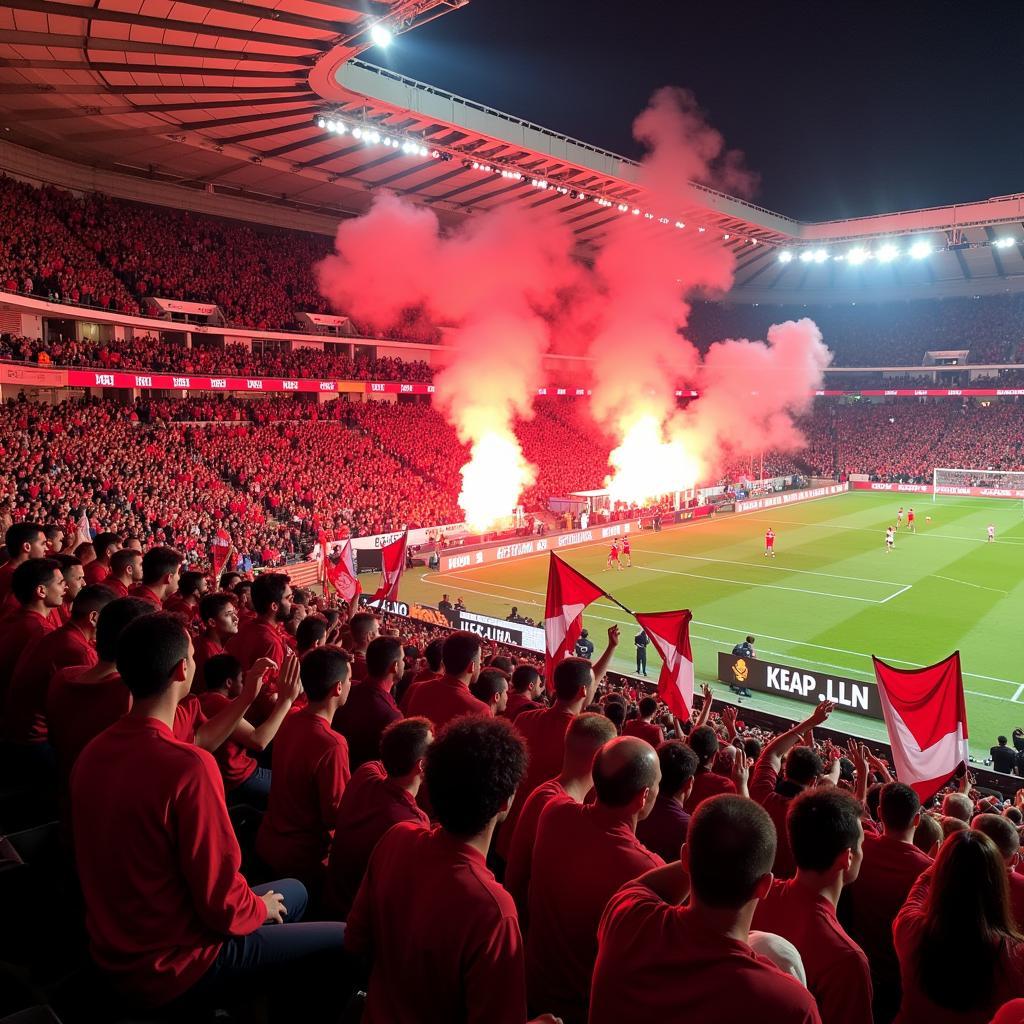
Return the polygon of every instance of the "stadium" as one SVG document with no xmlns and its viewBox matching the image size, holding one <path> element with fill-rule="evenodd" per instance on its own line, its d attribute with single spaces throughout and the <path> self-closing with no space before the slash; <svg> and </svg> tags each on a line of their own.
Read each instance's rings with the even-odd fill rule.
<svg viewBox="0 0 1024 1024">
<path fill-rule="evenodd" d="M 729 100 L 633 73 L 648 43 L 626 53 L 599 111 L 630 156 L 400 71 L 418 65 L 501 98 L 519 75 L 524 103 L 584 132 L 597 123 L 573 77 L 605 44 L 592 23 L 565 47 L 563 68 L 516 44 L 515 15 L 472 22 L 493 0 L 95 0 L 9 0 L 0 12 L 0 523 L 5 532 L 0 571 L 0 884 L 13 924 L 0 942 L 0 1022 L 203 1020 L 602 1022 L 687 1019 L 749 996 L 773 1022 L 1024 1022 L 1024 712 L 1016 646 L 1024 595 L 1024 192 L 908 209 L 820 198 L 836 219 L 791 216 L 770 159 L 758 192 L 758 167 L 708 113 Z M 968 992 L 948 978 L 951 957 L 969 968 Z M 550 11 L 550 38 L 569 14 Z"/>
</svg>

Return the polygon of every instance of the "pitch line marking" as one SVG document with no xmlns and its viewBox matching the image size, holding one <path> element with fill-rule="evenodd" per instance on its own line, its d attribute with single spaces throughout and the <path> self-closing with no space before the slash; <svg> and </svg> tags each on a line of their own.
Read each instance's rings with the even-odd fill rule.
<svg viewBox="0 0 1024 1024">
<path fill-rule="evenodd" d="M 432 576 L 424 575 L 421 581 L 437 587 L 442 587 L 446 584 L 434 582 L 440 578 L 456 579 L 461 582 L 466 580 L 487 587 L 508 590 L 518 593 L 544 597 L 545 593 L 465 577 L 452 573 L 437 573 Z M 795 646 L 829 651 L 866 659 L 872 657 L 863 653 L 814 643 L 776 636 L 759 631 L 758 636 Z M 693 619 L 695 625 L 726 632 L 732 636 L 749 631 L 748 627 L 741 628 L 722 625 Z M 964 676 L 1015 686 L 1019 685 L 1017 681 L 978 673 L 963 671 Z M 896 664 L 916 668 L 926 667 L 921 663 L 912 662 L 897 657 L 885 656 L 882 660 Z M 592 615 L 596 619 L 621 625 L 631 625 L 631 621 L 620 617 Z M 462 586 L 463 591 L 494 599 L 502 596 L 491 591 L 476 590 Z M 812 666 L 819 663 L 788 653 L 780 656 L 800 661 Z M 842 666 L 832 666 L 844 672 L 866 674 L 863 670 Z M 595 600 L 594 606 L 616 611 L 615 606 Z M 543 603 L 529 600 L 521 602 L 534 607 L 543 608 Z M 979 696 L 988 696 L 1004 701 L 1008 698 L 978 693 Z M 709 637 L 696 637 L 716 644 L 721 643 Z"/>
<path fill-rule="evenodd" d="M 745 513 L 752 516 L 752 521 L 771 523 L 783 522 L 786 526 L 795 526 L 828 530 L 839 530 L 877 534 L 884 532 L 884 528 L 855 527 L 824 523 L 812 523 L 764 517 L 761 511 Z M 913 536 L 931 539 L 953 540 L 971 543 L 987 543 L 987 537 L 968 537 L 935 532 L 931 530 L 917 531 Z M 997 543 L 1016 545 L 1024 545 L 1024 539 L 1003 537 Z M 910 536 L 910 534 L 897 532 L 897 536 Z"/>
<path fill-rule="evenodd" d="M 1024 693 L 1024 684 L 1020 684 L 1010 700 L 1014 702 L 1020 702 L 1019 699 L 1022 693 Z"/>
<path fill-rule="evenodd" d="M 876 603 L 883 604 L 901 595 L 911 589 L 912 585 L 908 584 L 903 586 L 897 591 Z"/>
<path fill-rule="evenodd" d="M 931 577 L 978 589 L 997 593 L 1005 596 L 1009 596 L 1009 592 L 1004 590 L 999 589 L 976 584 L 966 581 L 938 574 L 930 574 Z"/>
</svg>

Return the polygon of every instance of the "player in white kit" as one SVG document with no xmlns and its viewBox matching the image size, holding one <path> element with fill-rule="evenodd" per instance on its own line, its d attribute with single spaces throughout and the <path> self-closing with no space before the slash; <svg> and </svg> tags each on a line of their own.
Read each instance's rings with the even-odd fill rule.
<svg viewBox="0 0 1024 1024">
<path fill-rule="evenodd" d="M 995 528 L 994 524 L 989 524 L 987 528 L 987 542 L 990 543 L 994 542 L 995 538 Z"/>
<path fill-rule="evenodd" d="M 895 528 L 892 526 L 886 528 L 886 533 L 885 546 L 886 553 L 890 553 L 894 547 L 894 542 Z"/>
<path fill-rule="evenodd" d="M 898 530 L 900 526 L 902 526 L 904 514 L 904 510 L 902 506 L 900 506 L 897 513 L 897 520 L 896 529 Z"/>
</svg>

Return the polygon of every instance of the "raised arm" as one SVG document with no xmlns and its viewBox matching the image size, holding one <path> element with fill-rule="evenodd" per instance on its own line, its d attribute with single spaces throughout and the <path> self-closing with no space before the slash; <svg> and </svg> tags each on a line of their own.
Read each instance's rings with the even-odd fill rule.
<svg viewBox="0 0 1024 1024">
<path fill-rule="evenodd" d="M 705 682 L 701 685 L 701 689 L 703 700 L 698 716 L 694 723 L 694 728 L 702 726 L 706 724 L 710 716 L 713 702 L 713 695 L 709 684 Z"/>
<path fill-rule="evenodd" d="M 266 674 L 278 668 L 276 663 L 269 658 L 259 658 L 246 673 L 241 694 L 201 725 L 197 730 L 194 742 L 198 746 L 210 752 L 217 750 L 234 732 L 261 690 Z"/>
<path fill-rule="evenodd" d="M 594 664 L 593 669 L 596 684 L 601 685 L 615 650 L 619 644 L 620 632 L 618 625 L 614 625 L 608 628 L 608 646 L 598 661 Z"/>
<path fill-rule="evenodd" d="M 821 701 L 807 719 L 771 740 L 762 752 L 761 757 L 777 773 L 781 768 L 784 757 L 797 744 L 804 733 L 808 732 L 828 719 L 835 707 L 834 701 Z"/>
<path fill-rule="evenodd" d="M 253 727 L 243 716 L 232 734 L 232 739 L 251 750 L 261 752 L 267 749 L 301 692 L 299 669 L 300 663 L 298 657 L 290 651 L 286 656 L 285 661 L 278 678 L 278 699 L 267 719 L 258 727 Z"/>
</svg>

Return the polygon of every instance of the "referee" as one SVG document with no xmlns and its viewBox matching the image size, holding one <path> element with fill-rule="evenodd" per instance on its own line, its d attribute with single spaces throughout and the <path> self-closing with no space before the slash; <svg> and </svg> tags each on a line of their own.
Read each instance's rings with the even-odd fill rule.
<svg viewBox="0 0 1024 1024">
<path fill-rule="evenodd" d="M 647 675 L 647 648 L 649 643 L 649 639 L 645 631 L 642 630 L 635 636 L 634 641 L 636 649 L 636 671 L 646 677 Z"/>
</svg>

